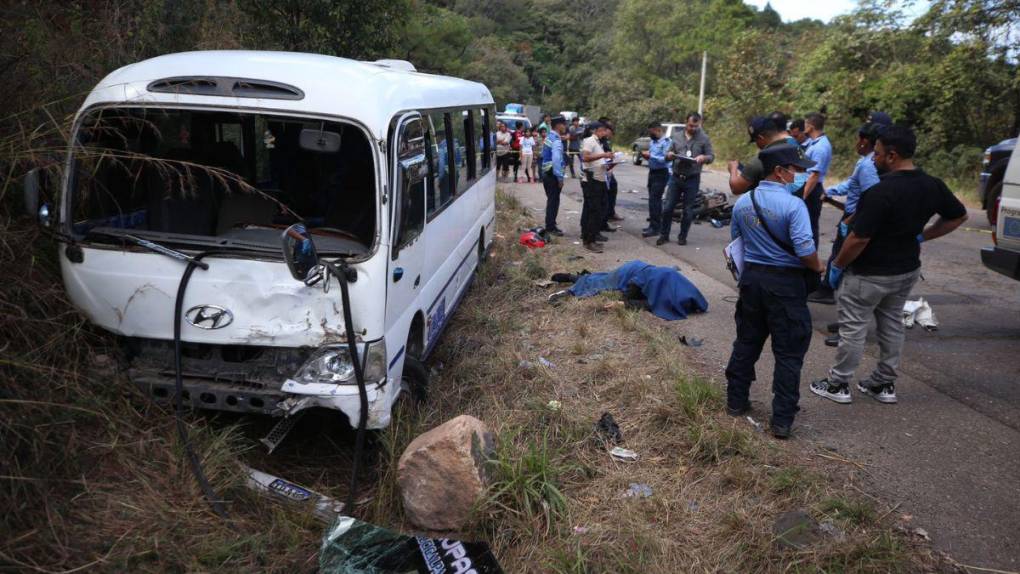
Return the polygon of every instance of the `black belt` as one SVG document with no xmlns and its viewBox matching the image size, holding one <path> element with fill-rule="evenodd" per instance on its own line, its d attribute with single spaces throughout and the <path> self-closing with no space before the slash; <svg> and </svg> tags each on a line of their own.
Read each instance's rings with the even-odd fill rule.
<svg viewBox="0 0 1020 574">
<path fill-rule="evenodd" d="M 747 262 L 746 265 L 747 269 L 759 271 L 772 274 L 789 275 L 802 275 L 804 271 L 804 268 L 798 267 L 799 268 L 790 267 L 767 265 L 751 262 Z"/>
</svg>

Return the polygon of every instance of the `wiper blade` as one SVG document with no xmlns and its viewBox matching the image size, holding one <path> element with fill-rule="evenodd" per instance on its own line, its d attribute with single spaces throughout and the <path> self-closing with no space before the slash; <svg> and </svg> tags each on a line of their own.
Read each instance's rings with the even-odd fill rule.
<svg viewBox="0 0 1020 574">
<path fill-rule="evenodd" d="M 207 263 L 181 252 L 125 232 L 117 232 L 99 229 L 91 229 L 86 233 L 91 234 L 105 235 L 105 236 L 124 239 L 138 246 L 156 253 L 185 262 L 192 263 L 204 270 L 208 270 L 209 266 Z"/>
</svg>

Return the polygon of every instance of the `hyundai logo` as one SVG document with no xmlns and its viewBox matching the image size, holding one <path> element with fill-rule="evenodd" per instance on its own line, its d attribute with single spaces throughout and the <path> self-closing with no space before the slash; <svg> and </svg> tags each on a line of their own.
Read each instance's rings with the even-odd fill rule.
<svg viewBox="0 0 1020 574">
<path fill-rule="evenodd" d="M 232 323 L 233 319 L 232 313 L 228 309 L 213 305 L 200 305 L 191 308 L 185 313 L 185 317 L 190 324 L 196 327 L 204 329 L 217 329 L 225 327 Z"/>
</svg>

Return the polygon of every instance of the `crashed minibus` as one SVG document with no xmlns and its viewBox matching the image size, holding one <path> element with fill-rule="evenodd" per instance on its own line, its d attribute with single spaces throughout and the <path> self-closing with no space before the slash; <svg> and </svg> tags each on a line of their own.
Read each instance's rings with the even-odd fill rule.
<svg viewBox="0 0 1020 574">
<path fill-rule="evenodd" d="M 494 100 L 484 84 L 416 72 L 408 61 L 363 62 L 320 55 L 275 52 L 215 51 L 163 55 L 113 71 L 90 93 L 76 117 L 57 209 L 41 206 L 39 215 L 59 237 L 62 277 L 71 300 L 90 321 L 119 337 L 130 381 L 158 401 L 179 397 L 191 407 L 288 417 L 313 406 L 339 410 L 355 425 L 362 415 L 357 375 L 367 396 L 367 428 L 384 428 L 401 391 L 421 392 L 428 379 L 424 364 L 492 242 L 495 216 L 495 186 L 490 133 L 494 126 Z M 26 184 L 26 201 L 31 203 L 38 186 Z"/>
</svg>

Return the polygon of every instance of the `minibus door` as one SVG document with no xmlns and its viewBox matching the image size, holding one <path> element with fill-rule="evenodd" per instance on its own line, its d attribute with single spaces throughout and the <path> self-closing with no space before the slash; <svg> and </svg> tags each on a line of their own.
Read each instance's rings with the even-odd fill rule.
<svg viewBox="0 0 1020 574">
<path fill-rule="evenodd" d="M 396 159 L 392 163 L 391 239 L 389 285 L 387 290 L 386 321 L 388 335 L 406 336 L 417 307 L 416 300 L 423 287 L 422 271 L 425 258 L 425 198 L 428 169 L 424 128 L 420 114 L 410 113 L 401 117 L 391 139 L 391 157 Z M 395 331 L 390 331 L 395 327 L 400 327 Z"/>
</svg>

